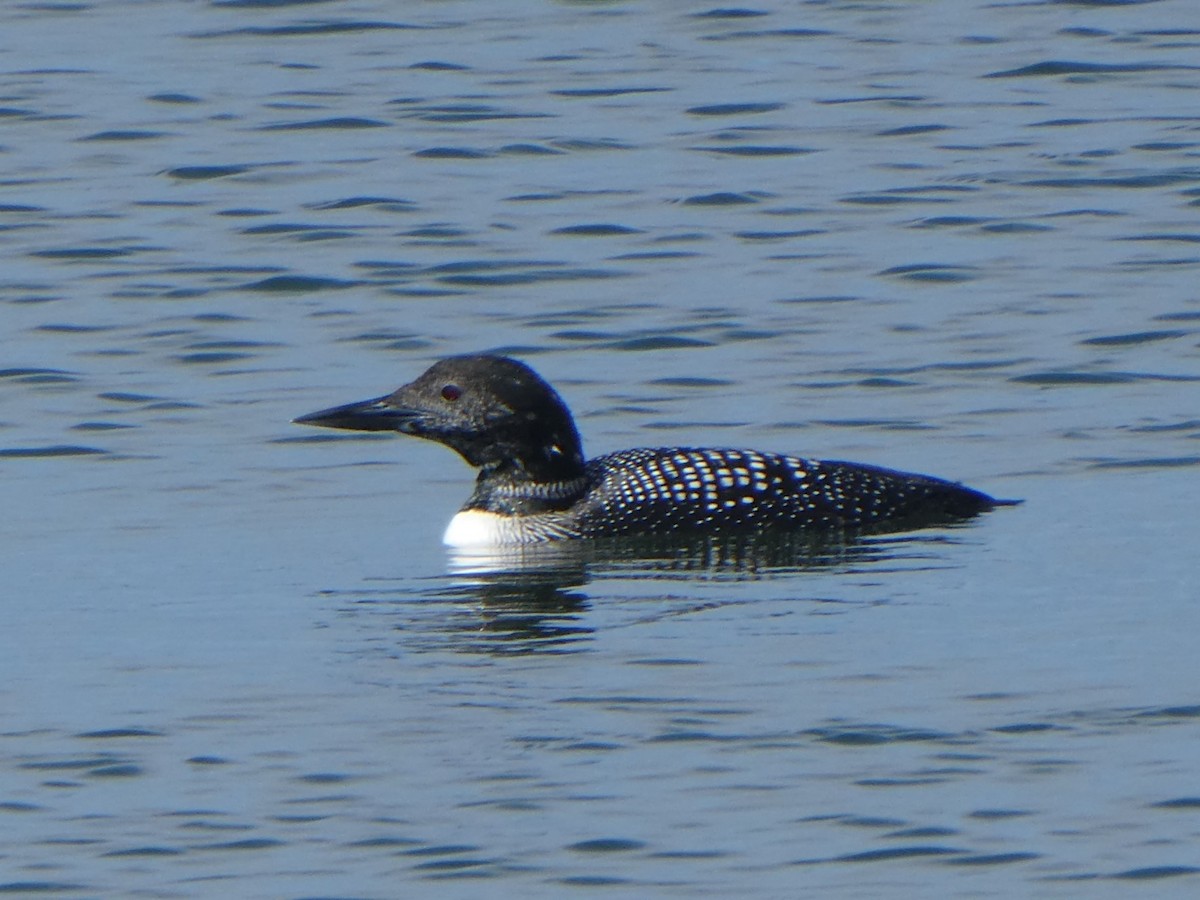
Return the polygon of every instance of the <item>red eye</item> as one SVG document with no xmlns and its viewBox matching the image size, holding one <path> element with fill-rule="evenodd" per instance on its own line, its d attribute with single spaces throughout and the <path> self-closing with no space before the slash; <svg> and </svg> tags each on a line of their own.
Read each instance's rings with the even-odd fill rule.
<svg viewBox="0 0 1200 900">
<path fill-rule="evenodd" d="M 451 384 L 445 384 L 441 390 L 441 397 L 445 400 L 451 402 L 456 401 L 461 395 L 461 390 L 457 385 Z"/>
</svg>

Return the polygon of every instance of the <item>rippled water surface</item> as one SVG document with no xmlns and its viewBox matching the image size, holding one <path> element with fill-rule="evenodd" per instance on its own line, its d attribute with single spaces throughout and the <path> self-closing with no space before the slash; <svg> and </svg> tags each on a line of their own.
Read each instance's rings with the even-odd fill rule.
<svg viewBox="0 0 1200 900">
<path fill-rule="evenodd" d="M 1200 13 L 1193 2 L 821 2 L 712 7 L 672 3 L 111 1 L 0 4 L 0 616 L 0 892 L 19 895 L 192 897 L 597 896 L 1125 896 L 1133 888 L 1188 898 L 1200 889 L 1198 518 L 1200 427 Z M 931 472 L 1027 502 L 960 527 L 832 545 L 556 548 L 519 559 L 448 559 L 439 534 L 469 490 L 471 472 L 446 449 L 407 439 L 303 430 L 288 423 L 299 413 L 386 392 L 445 354 L 504 350 L 533 363 L 571 403 L 591 453 L 660 444 L 745 446 Z"/>
</svg>

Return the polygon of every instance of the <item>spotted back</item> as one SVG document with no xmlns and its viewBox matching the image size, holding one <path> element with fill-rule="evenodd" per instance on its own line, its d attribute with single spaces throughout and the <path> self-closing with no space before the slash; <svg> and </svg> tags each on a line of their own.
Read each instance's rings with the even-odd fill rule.
<svg viewBox="0 0 1200 900">
<path fill-rule="evenodd" d="M 583 536 L 701 531 L 728 529 L 871 529 L 919 517 L 927 521 L 970 517 L 992 506 L 991 498 L 958 484 L 940 479 L 851 463 L 812 460 L 746 450 L 678 448 L 628 450 L 596 458 L 586 466 L 594 486 L 581 506 L 577 524 Z"/>
</svg>

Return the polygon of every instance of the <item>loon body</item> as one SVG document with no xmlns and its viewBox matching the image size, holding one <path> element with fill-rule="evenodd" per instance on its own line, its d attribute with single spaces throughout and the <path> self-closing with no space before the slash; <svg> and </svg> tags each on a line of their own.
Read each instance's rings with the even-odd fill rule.
<svg viewBox="0 0 1200 900">
<path fill-rule="evenodd" d="M 558 393 L 529 367 L 505 356 L 472 355 L 447 358 L 434 364 L 415 381 L 384 397 L 323 410 L 295 419 L 297 423 L 365 431 L 389 430 L 446 444 L 479 470 L 474 492 L 446 530 L 444 543 L 456 547 L 513 545 L 575 538 L 779 530 L 824 533 L 897 530 L 966 519 L 1008 503 L 952 481 L 854 463 L 815 460 L 750 450 L 678 448 L 630 449 L 586 460 L 572 416 Z"/>
</svg>

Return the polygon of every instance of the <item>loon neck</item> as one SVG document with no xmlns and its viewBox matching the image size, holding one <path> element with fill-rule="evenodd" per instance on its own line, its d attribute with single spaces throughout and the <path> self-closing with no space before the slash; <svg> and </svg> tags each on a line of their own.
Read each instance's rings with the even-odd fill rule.
<svg viewBox="0 0 1200 900">
<path fill-rule="evenodd" d="M 489 434 L 466 452 L 456 447 L 468 462 L 480 469 L 473 494 L 464 509 L 483 510 L 503 515 L 524 515 L 565 510 L 584 495 L 589 485 L 580 439 L 569 414 L 558 400 L 557 407 L 542 416 L 529 416 L 513 427 Z"/>
<path fill-rule="evenodd" d="M 543 480 L 532 478 L 526 473 L 520 478 L 512 470 L 504 471 L 493 468 L 484 468 L 477 478 L 475 490 L 463 509 L 482 510 L 499 514 L 520 516 L 549 512 L 560 512 L 569 508 L 585 494 L 589 486 L 589 480 L 581 469 L 577 475 Z"/>
</svg>

